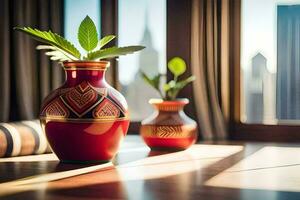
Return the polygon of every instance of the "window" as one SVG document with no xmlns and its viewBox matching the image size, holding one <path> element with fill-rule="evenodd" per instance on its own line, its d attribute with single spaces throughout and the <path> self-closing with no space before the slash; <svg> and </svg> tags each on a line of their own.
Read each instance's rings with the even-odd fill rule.
<svg viewBox="0 0 300 200">
<path fill-rule="evenodd" d="M 300 124 L 300 114 L 300 0 L 270 0 L 266 1 L 256 0 L 242 0 L 241 38 L 241 72 L 242 78 L 241 105 L 241 121 L 245 123 L 266 124 Z"/>
<path fill-rule="evenodd" d="M 121 85 L 121 92 L 127 100 L 132 121 L 140 121 L 146 118 L 152 113 L 152 109 L 148 102 L 149 98 L 159 98 L 159 95 L 151 87 L 144 83 L 139 73 L 142 71 L 151 76 L 158 73 L 166 73 L 166 0 L 119 0 L 118 23 L 118 42 L 119 46 L 123 46 L 136 44 L 148 47 L 139 53 L 119 58 L 118 66 L 119 68 L 119 81 Z"/>
</svg>

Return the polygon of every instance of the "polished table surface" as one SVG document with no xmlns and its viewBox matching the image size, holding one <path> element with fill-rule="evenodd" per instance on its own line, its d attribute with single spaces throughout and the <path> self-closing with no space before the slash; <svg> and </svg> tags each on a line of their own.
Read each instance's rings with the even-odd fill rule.
<svg viewBox="0 0 300 200">
<path fill-rule="evenodd" d="M 20 199 L 24 200 L 45 199 L 64 200 L 95 199 L 206 199 L 212 200 L 217 199 L 231 200 L 236 199 L 258 200 L 289 199 L 300 199 L 300 145 L 294 144 L 248 143 L 233 142 L 206 143 L 199 143 L 184 151 L 174 152 L 168 152 L 150 151 L 138 136 L 127 136 L 118 154 L 112 162 L 100 165 L 75 165 L 59 163 L 55 155 L 51 154 L 6 158 L 0 159 L 0 199 Z"/>
</svg>

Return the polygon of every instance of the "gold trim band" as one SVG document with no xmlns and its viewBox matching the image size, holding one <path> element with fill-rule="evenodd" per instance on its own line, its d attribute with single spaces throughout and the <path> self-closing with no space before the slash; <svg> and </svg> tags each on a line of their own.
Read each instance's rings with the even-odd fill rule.
<svg viewBox="0 0 300 200">
<path fill-rule="evenodd" d="M 101 68 L 93 67 L 95 68 L 91 67 L 64 67 L 65 70 L 74 70 L 72 71 L 77 70 L 94 70 L 101 71 L 105 71 L 108 69 L 106 68 Z"/>
<path fill-rule="evenodd" d="M 186 125 L 142 125 L 141 128 L 140 132 L 143 137 L 158 138 L 187 138 L 196 137 L 197 134 L 196 129 L 197 131 L 197 126 L 194 124 L 188 124 Z"/>
<path fill-rule="evenodd" d="M 72 62 L 63 62 L 63 66 L 65 70 L 104 70 L 106 69 L 110 66 L 110 62 L 106 61 L 74 61 Z"/>
<path fill-rule="evenodd" d="M 129 120 L 130 119 L 126 117 L 122 118 L 118 118 L 112 119 L 114 118 L 108 119 L 110 118 L 104 119 L 89 119 L 73 118 L 63 118 L 47 117 L 40 117 L 40 120 L 54 121 L 67 122 L 78 122 L 87 123 L 91 122 L 104 123 L 108 122 L 123 121 Z"/>
</svg>

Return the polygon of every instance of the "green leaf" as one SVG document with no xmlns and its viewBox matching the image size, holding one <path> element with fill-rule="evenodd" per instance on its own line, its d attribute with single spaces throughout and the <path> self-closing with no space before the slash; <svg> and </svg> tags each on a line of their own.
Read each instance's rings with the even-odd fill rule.
<svg viewBox="0 0 300 200">
<path fill-rule="evenodd" d="M 35 49 L 40 50 L 49 50 L 44 54 L 48 56 L 49 56 L 51 60 L 58 61 L 62 62 L 65 61 L 73 60 L 72 56 L 65 52 L 61 50 L 56 47 L 48 45 L 40 45 Z"/>
<path fill-rule="evenodd" d="M 155 75 L 152 79 L 152 80 L 155 86 L 155 88 L 159 89 L 160 83 L 161 74 L 159 74 Z"/>
<path fill-rule="evenodd" d="M 152 78 L 151 78 L 145 74 L 146 73 L 141 72 L 141 77 L 142 75 L 143 80 L 151 86 L 160 94 L 161 98 L 164 98 L 164 96 L 161 90 L 160 89 L 160 80 L 161 76 L 163 76 L 162 74 L 158 74 L 156 75 Z"/>
<path fill-rule="evenodd" d="M 141 75 L 144 81 L 150 85 L 155 88 L 155 85 L 151 78 L 147 76 L 144 72 L 141 72 Z"/>
<path fill-rule="evenodd" d="M 37 29 L 33 29 L 29 27 L 22 27 L 24 28 L 19 27 L 15 27 L 14 29 L 25 33 L 29 35 L 34 39 L 41 42 L 51 45 L 67 53 L 72 56 L 73 56 L 73 59 L 72 60 L 80 59 L 81 55 L 79 51 L 75 48 L 73 44 L 64 38 L 57 34 L 50 31 L 41 31 Z"/>
<path fill-rule="evenodd" d="M 170 81 L 169 82 L 169 83 L 164 84 L 163 88 L 165 92 L 166 92 L 174 88 L 176 84 L 177 83 L 173 80 L 172 80 Z"/>
<path fill-rule="evenodd" d="M 112 58 L 117 57 L 121 55 L 124 55 L 133 53 L 137 51 L 139 51 L 145 48 L 144 46 L 128 46 L 126 47 L 114 47 L 103 49 L 88 53 L 86 58 L 89 60 L 103 59 L 108 58 Z"/>
<path fill-rule="evenodd" d="M 182 58 L 178 57 L 175 57 L 171 59 L 168 63 L 168 69 L 174 74 L 175 78 L 179 76 L 185 72 L 186 70 L 186 64 L 184 60 Z"/>
<path fill-rule="evenodd" d="M 159 90 L 160 82 L 161 74 L 158 74 L 154 76 L 151 80 L 152 83 L 154 88 L 157 88 L 155 89 Z"/>
<path fill-rule="evenodd" d="M 166 92 L 171 89 L 170 88 L 170 87 L 168 83 L 165 83 L 163 86 L 164 91 Z"/>
<path fill-rule="evenodd" d="M 183 80 L 177 82 L 173 80 L 168 83 L 164 85 L 164 89 L 167 95 L 167 99 L 172 100 L 176 99 L 177 96 L 180 91 L 181 90 L 189 83 L 195 80 L 195 76 L 191 76 Z"/>
<path fill-rule="evenodd" d="M 90 51 L 96 48 L 98 43 L 98 35 L 95 24 L 89 16 L 86 16 L 84 20 L 81 23 L 78 30 L 78 40 L 83 49 L 87 50 L 85 51 Z"/>
<path fill-rule="evenodd" d="M 175 86 L 175 88 L 179 90 L 183 89 L 186 85 L 195 80 L 197 78 L 195 76 L 191 76 L 183 80 L 177 82 Z"/>
<path fill-rule="evenodd" d="M 110 42 L 111 41 L 117 37 L 114 35 L 108 35 L 104 37 L 99 41 L 99 49 L 100 49 Z"/>
</svg>

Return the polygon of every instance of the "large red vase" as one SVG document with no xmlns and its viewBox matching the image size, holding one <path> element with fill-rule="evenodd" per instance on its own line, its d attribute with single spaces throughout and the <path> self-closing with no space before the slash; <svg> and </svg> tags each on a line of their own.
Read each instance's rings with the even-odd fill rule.
<svg viewBox="0 0 300 200">
<path fill-rule="evenodd" d="M 63 62 L 66 75 L 66 81 L 62 86 L 52 92 L 44 99 L 40 115 L 41 123 L 49 143 L 55 153 L 61 161 L 75 163 L 106 162 L 112 159 L 116 154 L 120 144 L 127 132 L 129 124 L 128 111 L 126 100 L 120 93 L 109 85 L 105 80 L 105 72 L 110 63 L 105 61 L 91 62 L 75 61 L 77 62 Z"/>
<path fill-rule="evenodd" d="M 153 105 L 156 111 L 150 116 L 144 120 L 142 122 L 140 133 L 142 137 L 145 142 L 151 149 L 158 150 L 181 150 L 186 149 L 197 141 L 197 125 L 195 121 L 190 118 L 184 113 L 183 109 L 185 105 L 189 103 L 189 99 L 179 99 L 172 101 L 164 101 L 160 99 L 152 99 L 148 102 Z"/>
</svg>

